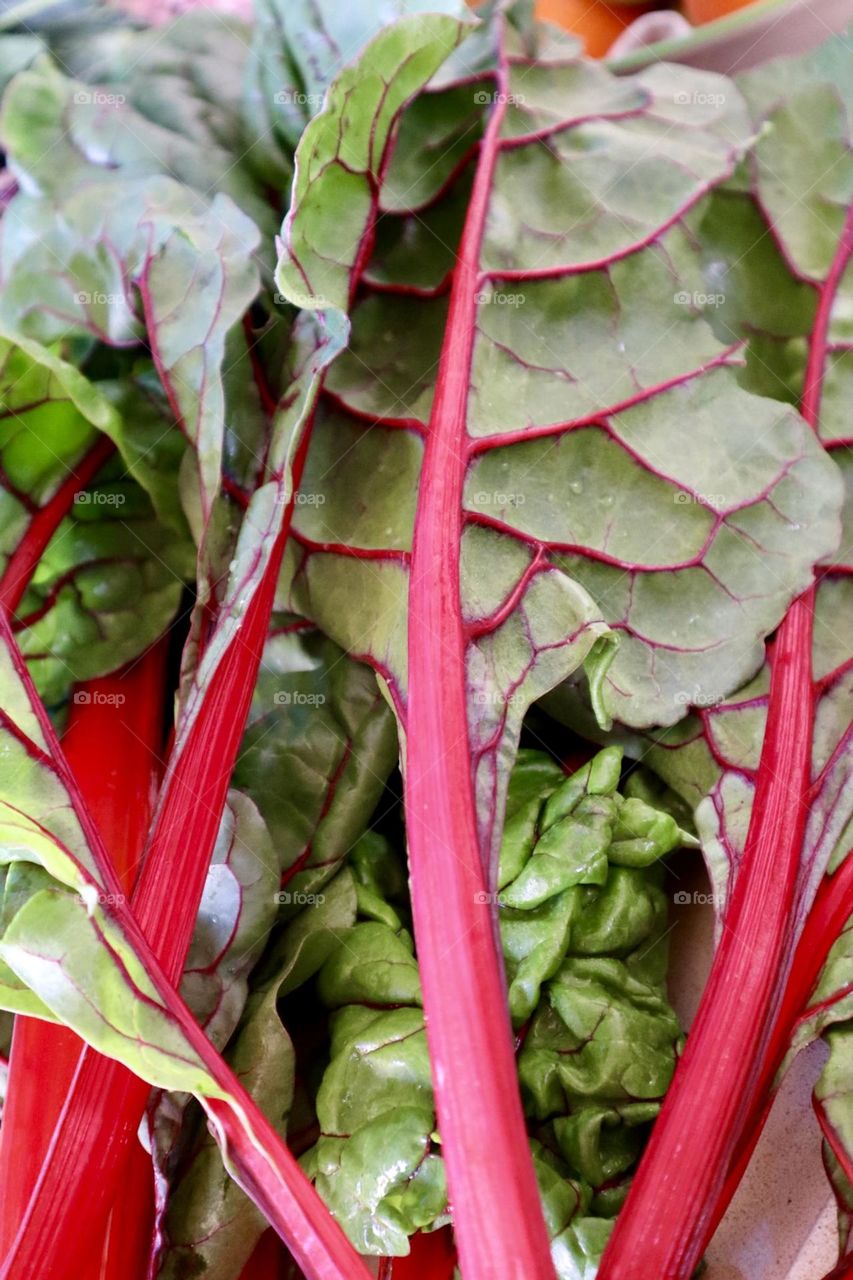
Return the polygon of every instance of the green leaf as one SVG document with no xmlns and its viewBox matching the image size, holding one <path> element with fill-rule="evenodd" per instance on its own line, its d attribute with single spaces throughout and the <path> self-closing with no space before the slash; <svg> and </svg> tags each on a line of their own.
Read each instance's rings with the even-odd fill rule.
<svg viewBox="0 0 853 1280">
<path fill-rule="evenodd" d="M 251 161 L 260 167 L 268 179 L 284 189 L 292 178 L 292 155 L 311 117 L 320 110 L 328 86 L 371 38 L 395 20 L 422 10 L 461 17 L 465 12 L 460 0 L 381 0 L 368 4 L 339 5 L 332 0 L 262 0 L 256 5 L 251 52 L 246 76 L 245 109 L 256 143 Z"/>
<path fill-rule="evenodd" d="M 454 17 L 412 15 L 380 30 L 361 55 L 357 66 L 343 69 L 330 88 L 322 111 L 309 123 L 300 140 L 292 202 L 300 217 L 290 216 L 285 226 L 286 252 L 279 262 L 276 279 L 282 292 L 297 305 L 306 305 L 314 310 L 331 307 L 347 308 L 353 285 L 352 273 L 361 243 L 371 221 L 374 199 L 372 189 L 395 120 L 402 107 L 434 74 L 467 31 Z M 341 136 L 339 118 L 346 113 L 347 131 Z"/>
<path fill-rule="evenodd" d="M 168 30 L 106 32 L 59 55 L 59 66 L 45 58 L 14 79 L 4 99 L 0 127 L 13 171 L 44 195 L 63 198 L 86 183 L 101 180 L 120 188 L 130 179 L 168 174 L 206 198 L 217 192 L 227 195 L 270 236 L 274 230 L 274 214 L 248 164 L 252 141 L 241 130 L 238 110 L 243 59 L 246 55 L 246 38 L 222 18 L 193 16 L 177 22 Z M 62 73 L 72 70 L 78 79 Z"/>
<path fill-rule="evenodd" d="M 116 416 L 107 399 L 77 369 L 61 358 L 58 352 L 4 332 L 0 338 L 0 522 L 0 572 L 5 570 L 10 556 L 23 541 L 35 512 L 45 507 L 97 438 L 98 430 L 114 431 Z"/>
<path fill-rule="evenodd" d="M 624 867 L 609 856 L 641 803 L 643 819 L 674 820 L 642 801 L 617 792 L 621 752 L 609 747 L 569 778 L 546 754 L 524 749 L 510 779 L 502 867 L 520 862 L 519 880 L 506 880 L 497 898 L 512 1017 L 519 1030 L 518 1071 L 528 1111 L 534 1162 L 559 1277 L 591 1274 L 592 1249 L 602 1247 L 608 1225 L 584 1215 L 615 1212 L 674 1068 L 681 1033 L 664 991 L 667 906 L 656 867 Z M 332 1013 L 330 1058 L 316 1100 L 321 1137 L 302 1160 L 325 1200 L 360 1251 L 398 1255 L 409 1252 L 408 1236 L 441 1225 L 447 1218 L 445 1185 L 435 1166 L 441 1163 L 415 958 L 405 926 L 404 892 L 386 843 L 374 836 L 359 843 L 351 862 L 356 879 L 370 889 L 365 910 L 359 897 L 358 922 L 332 941 L 326 933 L 316 940 L 331 948 L 317 979 L 316 993 Z M 588 833 L 589 805 L 608 805 L 611 818 L 599 883 L 562 889 L 556 879 L 545 902 L 522 909 L 507 904 L 545 842 L 557 857 L 561 845 L 567 858 Z M 311 936 L 311 908 L 291 926 L 297 951 Z M 309 978 L 314 964 L 303 967 L 300 977 Z"/>
<path fill-rule="evenodd" d="M 275 619 L 265 650 L 235 776 L 235 784 L 252 796 L 261 810 L 273 837 L 282 875 L 283 913 L 294 914 L 300 894 L 314 894 L 328 881 L 365 828 L 396 758 L 396 738 L 392 716 L 368 668 L 351 660 L 319 632 L 297 619 Z"/>
<path fill-rule="evenodd" d="M 258 240 L 257 228 L 225 196 L 217 195 L 210 204 L 168 178 L 135 178 L 112 183 L 87 171 L 86 178 L 60 197 L 17 196 L 5 210 L 0 255 L 5 281 L 0 313 L 13 328 L 45 342 L 72 332 L 89 333 L 118 346 L 137 341 L 144 330 L 173 414 L 194 450 L 201 521 L 206 522 L 221 481 L 225 406 L 222 369 L 227 334 L 241 318 L 258 289 L 258 274 L 252 256 Z"/>
<path fill-rule="evenodd" d="M 701 257 L 690 231 L 698 197 L 732 172 L 752 129 L 737 93 L 706 72 L 701 80 L 712 108 L 697 110 L 681 79 L 698 73 L 662 67 L 618 81 L 580 61 L 531 69 L 520 61 L 510 66 L 511 108 L 505 118 L 479 262 L 477 330 L 464 425 L 471 456 L 463 499 L 463 615 L 483 622 L 501 599 L 464 598 L 493 576 L 509 591 L 537 551 L 558 573 L 539 574 L 542 601 L 565 573 L 620 634 L 610 669 L 599 675 L 601 712 L 635 725 L 675 721 L 691 701 L 710 702 L 738 684 L 760 664 L 765 637 L 836 537 L 837 478 L 794 411 L 744 393 L 728 365 L 736 358 L 683 299 L 705 294 Z M 299 513 L 306 546 L 295 603 L 351 650 L 371 653 L 402 688 L 404 557 L 411 545 L 411 500 L 385 503 L 379 476 L 393 475 L 399 493 L 417 493 L 421 435 L 429 419 L 440 343 L 447 330 L 447 299 L 406 296 L 402 289 L 422 289 L 422 253 L 393 254 L 420 234 L 419 215 L 384 214 L 372 258 L 360 263 L 358 232 L 371 222 L 368 194 L 348 202 L 353 229 L 327 245 L 312 201 L 325 202 L 327 185 L 362 181 L 336 168 L 331 140 L 334 96 L 306 132 L 278 278 L 285 294 L 315 307 L 347 305 L 353 268 L 394 293 L 369 289 L 352 311 L 352 343 L 326 379 L 336 411 L 318 422 L 308 470 L 323 499 L 322 510 Z M 387 179 L 424 145 L 427 106 L 417 98 L 404 117 Z M 452 248 L 458 240 L 473 160 L 427 215 L 460 197 L 442 239 Z M 361 172 L 365 124 L 349 112 L 342 137 Z M 649 316 L 658 314 L 668 342 L 648 345 Z M 450 86 L 437 96 L 449 114 L 456 94 L 461 108 L 463 88 Z M 369 578 L 380 608 L 358 611 Z M 428 142 L 437 144 L 447 124 L 439 108 Z M 452 267 L 451 257 L 430 278 L 437 285 Z M 345 562 L 328 545 L 350 551 Z M 538 144 L 544 129 L 554 146 Z M 589 124 L 592 102 L 601 119 Z"/>
<path fill-rule="evenodd" d="M 49 705 L 58 705 L 68 694 L 70 686 L 114 670 L 139 655 L 166 630 L 178 611 L 183 585 L 192 572 L 192 549 L 155 519 L 146 495 L 128 478 L 118 460 L 113 460 L 102 472 L 96 484 L 78 494 L 68 517 L 60 524 L 37 567 L 19 607 L 16 631 L 41 695 Z"/>
</svg>

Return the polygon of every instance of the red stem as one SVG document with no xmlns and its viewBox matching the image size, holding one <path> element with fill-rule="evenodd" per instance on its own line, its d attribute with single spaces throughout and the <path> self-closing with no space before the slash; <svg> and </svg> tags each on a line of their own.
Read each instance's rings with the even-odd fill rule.
<svg viewBox="0 0 853 1280">
<path fill-rule="evenodd" d="M 265 1116 L 199 1027 L 189 1009 L 169 981 L 127 904 L 113 864 L 78 788 L 5 617 L 0 614 L 0 635 L 4 639 L 15 674 L 26 694 L 30 711 L 36 720 L 44 747 L 20 733 L 33 759 L 43 763 L 67 793 L 91 855 L 101 889 L 113 897 L 112 915 L 146 971 L 156 997 L 210 1080 L 210 1096 L 198 1097 L 241 1185 L 285 1241 L 310 1280 L 369 1280 L 366 1268 Z M 6 1277 L 16 1265 L 26 1277 L 54 1275 L 65 1266 L 64 1258 L 57 1263 L 57 1271 L 49 1271 L 43 1266 L 21 1267 L 21 1244 L 29 1245 L 29 1256 L 39 1256 L 39 1242 L 28 1238 L 24 1227 L 2 1271 Z M 76 1181 L 84 1189 L 88 1188 L 91 1171 L 79 1172 Z M 79 1191 L 73 1178 L 66 1194 Z M 98 1095 L 93 1100 L 103 1111 L 103 1099 Z"/>
<path fill-rule="evenodd" d="M 45 550 L 61 520 L 67 515 L 77 494 L 88 485 L 114 451 L 114 445 L 106 436 L 100 435 L 95 443 L 70 472 L 51 499 L 35 513 L 21 541 L 10 557 L 0 584 L 0 608 L 11 614 L 15 612 L 30 580 Z"/>
<path fill-rule="evenodd" d="M 649 1274 L 664 1280 L 691 1275 L 701 1256 L 705 1225 L 722 1188 L 744 1117 L 745 1099 L 751 1097 L 768 1033 L 768 1017 L 779 994 L 780 969 L 785 957 L 788 921 L 795 894 L 806 811 L 813 706 L 810 659 L 813 591 L 794 603 L 778 632 L 774 652 L 767 727 L 747 840 L 707 986 L 675 1077 L 601 1265 L 601 1280 L 634 1280 L 637 1257 L 642 1257 Z"/>
<path fill-rule="evenodd" d="M 165 693 L 166 647 L 161 643 L 142 657 L 130 670 L 91 682 L 77 692 L 89 701 L 73 701 L 65 741 L 66 757 L 102 835 L 116 849 L 119 875 L 129 893 L 150 818 L 159 770 L 158 753 L 162 743 L 162 711 Z M 76 1068 L 83 1043 L 71 1030 L 21 1016 L 15 1022 L 7 1101 L 0 1136 L 0 1251 L 4 1256 L 14 1239 Z M 124 1232 L 120 1269 L 103 1270 L 95 1238 L 89 1242 L 83 1275 L 99 1280 L 132 1280 L 145 1275 L 147 1254 L 138 1250 L 150 1241 L 150 1224 L 148 1240 Z M 131 1175 L 138 1189 L 132 1210 L 140 1223 L 150 1222 L 153 1190 L 151 1163 L 138 1143 L 133 1150 Z"/>
<path fill-rule="evenodd" d="M 142 870 L 131 901 L 134 916 L 172 983 L 179 979 L 192 934 L 229 783 L 252 696 L 275 595 L 278 574 L 295 504 L 291 499 L 262 580 L 208 690 L 184 742 L 170 760 Z M 72 1280 L 87 1243 L 99 1230 L 145 1107 L 149 1090 L 121 1066 L 85 1049 L 54 1135 L 54 1139 L 17 1238 L 0 1275 L 3 1280 L 30 1280 L 34 1274 Z M 306 431 L 293 464 L 293 488 L 298 488 L 310 433 Z M 85 1187 L 85 1195 L 69 1195 L 69 1186 Z"/>
<path fill-rule="evenodd" d="M 745 850 L 734 883 L 723 935 L 687 1046 L 601 1264 L 598 1280 L 628 1280 L 635 1275 L 636 1259 L 659 1280 L 686 1280 L 692 1273 L 719 1215 L 719 1205 L 730 1197 L 758 1135 L 767 1108 L 761 1094 L 773 1083 L 770 1071 L 778 1047 L 780 1003 L 791 950 L 790 915 L 797 891 L 810 776 L 809 769 L 814 716 L 811 652 L 814 588 L 792 604 L 776 638 L 766 729 Z M 853 212 L 850 208 L 832 266 L 821 290 L 809 351 L 801 409 L 810 426 L 818 430 L 830 317 L 837 290 L 853 251 Z"/>
<path fill-rule="evenodd" d="M 267 1230 L 261 1237 L 241 1273 L 240 1280 L 280 1280 L 285 1274 L 285 1268 L 288 1263 L 292 1264 L 279 1238 L 273 1230 Z"/>
<path fill-rule="evenodd" d="M 836 1267 L 829 1273 L 824 1276 L 822 1280 L 849 1280 L 853 1275 L 853 1255 L 840 1260 Z"/>
<path fill-rule="evenodd" d="M 460 559 L 463 484 L 467 461 L 466 414 L 476 316 L 479 256 L 507 93 L 506 64 L 498 77 L 501 93 L 484 138 L 457 261 L 419 489 L 409 596 L 409 688 L 405 782 L 412 902 L 437 1109 L 462 1272 L 468 1280 L 491 1280 L 500 1276 L 544 1280 L 554 1273 L 521 1107 L 503 977 L 490 910 L 483 903 L 486 881 L 477 828 L 468 727 L 464 637 L 460 604 Z"/>
<path fill-rule="evenodd" d="M 798 943 L 778 1015 L 764 1059 L 764 1063 L 755 1092 L 755 1101 L 722 1194 L 715 1205 L 705 1233 L 703 1248 L 707 1245 L 727 1209 L 753 1153 L 771 1108 L 780 1070 L 798 1023 L 813 1015 L 815 1009 L 806 1007 L 808 1000 L 817 983 L 832 947 L 853 913 L 853 851 L 850 851 L 838 870 L 822 882 Z"/>
<path fill-rule="evenodd" d="M 228 785 L 257 673 L 273 599 L 280 554 L 273 557 L 264 581 L 247 611 L 242 632 L 233 642 L 178 760 L 171 761 L 146 859 L 131 899 L 134 915 L 156 953 L 163 959 L 170 981 L 179 979 L 195 922 Z M 84 1047 L 55 1132 L 51 1150 L 2 1273 L 4 1280 L 28 1280 L 32 1275 L 74 1276 L 91 1240 L 101 1229 L 151 1090 L 118 1063 L 108 1061 Z M 85 1190 L 85 1195 L 68 1194 L 74 1184 Z M 69 1184 L 70 1170 L 78 1170 Z"/>
</svg>

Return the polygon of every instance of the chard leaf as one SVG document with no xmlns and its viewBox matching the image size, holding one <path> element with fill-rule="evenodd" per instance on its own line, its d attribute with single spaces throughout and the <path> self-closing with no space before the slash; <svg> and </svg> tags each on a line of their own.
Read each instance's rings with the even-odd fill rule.
<svg viewBox="0 0 853 1280">
<path fill-rule="evenodd" d="M 0 574 L 4 606 L 14 609 L 43 549 L 44 538 L 40 531 L 46 525 L 49 533 L 68 508 L 78 487 L 83 487 L 108 456 L 109 446 L 98 439 L 98 432 L 115 430 L 115 414 L 105 396 L 55 351 L 4 333 L 0 338 L 0 521 L 3 530 L 0 546 Z M 50 508 L 59 513 L 53 521 Z"/>
<path fill-rule="evenodd" d="M 115 425 L 108 433 L 120 452 L 128 473 L 147 493 L 159 521 L 170 529 L 180 542 L 189 543 L 188 521 L 182 506 L 180 477 L 185 468 L 184 460 L 187 444 L 175 420 L 153 365 L 147 361 L 135 359 L 131 362 L 121 358 L 105 370 L 95 385 L 116 410 Z"/>
<path fill-rule="evenodd" d="M 14 719 L 4 722 L 4 755 L 8 763 L 0 803 L 0 846 L 3 856 L 3 926 L 0 955 L 4 965 L 42 1000 L 51 1013 L 108 1056 L 117 1057 L 144 1077 L 161 1086 L 191 1091 L 216 1090 L 193 1048 L 187 1043 L 116 917 L 124 897 L 112 882 L 102 880 L 84 830 L 63 785 L 61 774 L 45 760 L 45 737 L 36 725 L 32 738 L 27 732 L 27 716 L 21 723 Z M 11 688 L 13 706 L 25 696 L 4 653 L 3 687 Z M 64 803 L 65 812 L 53 817 L 53 806 Z M 3 991 L 4 1007 L 16 1007 Z M 32 813 L 21 810 L 22 797 Z"/>
<path fill-rule="evenodd" d="M 656 1270 L 687 1269 L 700 1258 L 708 1230 L 693 1206 L 712 1200 L 716 1222 L 737 1182 L 721 1174 L 732 1151 L 752 1149 L 792 1036 L 795 1049 L 850 1010 L 829 988 L 843 972 L 844 948 L 833 956 L 820 1003 L 814 1003 L 819 970 L 848 917 L 844 904 L 851 819 L 849 645 L 845 639 L 850 565 L 849 503 L 845 492 L 841 548 L 827 552 L 816 583 L 790 609 L 764 668 L 732 694 L 709 703 L 675 735 L 665 735 L 650 756 L 663 777 L 693 803 L 722 918 L 715 961 L 691 1040 L 601 1272 L 604 1280 L 630 1274 L 627 1259 L 641 1253 Z M 706 299 L 715 307 L 714 326 L 724 340 L 739 337 L 746 341 L 741 383 L 756 394 L 797 402 L 827 454 L 839 463 L 846 491 L 848 439 L 838 411 L 847 387 L 846 353 L 853 247 L 853 174 L 844 140 L 851 108 L 844 38 L 793 62 L 771 64 L 739 80 L 757 129 L 754 152 L 729 189 L 716 193 L 697 229 L 706 261 Z M 642 1224 L 655 1185 L 678 1208 L 655 1242 Z M 710 1082 L 707 1054 L 724 1029 L 736 1068 Z M 705 1099 L 686 1159 L 675 1156 L 691 1111 L 690 1096 Z M 832 1153 L 843 1152 L 843 1134 Z"/>
<path fill-rule="evenodd" d="M 348 659 L 335 644 L 300 619 L 275 618 L 266 645 L 234 777 L 235 785 L 246 791 L 261 809 L 272 836 L 281 873 L 282 913 L 289 916 L 299 910 L 301 895 L 317 893 L 332 876 L 366 826 L 397 756 L 393 718 L 369 669 Z"/>
<path fill-rule="evenodd" d="M 723 696 L 760 666 L 765 638 L 838 538 L 838 475 L 795 411 L 744 391 L 734 372 L 737 345 L 719 340 L 684 297 L 704 292 L 701 256 L 691 230 L 698 202 L 733 173 L 753 129 L 740 97 L 727 82 L 707 76 L 707 105 L 694 109 L 695 73 L 665 66 L 619 82 L 589 72 L 563 48 L 535 69 L 536 35 L 509 30 L 499 13 L 490 34 L 497 49 L 497 71 L 488 83 L 484 140 L 457 180 L 471 196 L 457 201 L 450 297 L 424 297 L 424 270 L 406 278 L 400 257 L 387 267 L 382 260 L 409 232 L 373 237 L 390 168 L 382 144 L 391 120 L 390 99 L 378 91 L 428 45 L 405 21 L 383 33 L 333 86 L 301 141 L 277 279 L 283 294 L 303 307 L 352 312 L 351 348 L 329 371 L 306 472 L 306 489 L 325 498 L 299 512 L 289 566 L 290 602 L 350 652 L 375 663 L 404 728 L 408 823 L 415 924 L 462 1269 L 531 1272 L 548 1268 L 531 1169 L 524 1164 L 522 1126 L 490 924 L 473 910 L 478 895 L 493 888 L 507 775 L 525 708 L 585 664 L 597 714 L 640 726 L 679 720 L 687 703 Z M 449 936 L 460 940 L 452 1001 L 439 960 Z M 415 192 L 427 149 L 413 127 L 414 160 L 399 169 Z M 488 1240 L 482 1226 L 499 1196 L 505 1210 Z M 456 85 L 483 73 L 480 47 Z M 391 189 L 383 204 L 406 209 L 405 192 Z M 648 346 L 651 315 L 668 339 Z M 475 1090 L 483 1102 L 481 1123 L 465 1102 Z M 446 137 L 448 117 L 437 111 L 436 136 Z M 615 657 L 606 640 L 608 622 L 620 641 Z M 433 293 L 448 273 L 432 269 Z M 392 292 L 368 285 L 393 278 Z M 394 150 L 406 145 L 405 119 Z"/>
<path fill-rule="evenodd" d="M 132 179 L 113 184 L 86 170 L 86 177 L 61 196 L 16 196 L 3 217 L 0 274 L 3 281 L 2 316 L 17 331 L 47 342 L 74 332 L 90 334 L 113 345 L 132 345 L 144 331 L 173 415 L 194 449 L 202 528 L 194 531 L 200 537 L 221 483 L 224 407 L 222 368 L 227 334 L 245 311 L 258 289 L 258 275 L 251 257 L 259 239 L 256 227 L 222 194 L 208 203 L 168 178 Z M 9 118 L 4 116 L 4 137 L 9 138 Z"/>
<path fill-rule="evenodd" d="M 369 4 L 358 3 L 343 6 L 331 0 L 261 0 L 255 7 L 255 18 L 245 94 L 245 109 L 255 137 L 260 140 L 260 155 L 253 157 L 271 181 L 288 187 L 292 176 L 292 155 L 310 118 L 320 109 L 327 88 L 346 64 L 352 61 L 365 44 L 394 20 L 423 10 L 460 17 L 465 13 L 460 0 L 382 0 Z"/>
<path fill-rule="evenodd" d="M 180 992 L 213 1043 L 220 1049 L 227 1043 L 242 1013 L 247 998 L 249 974 L 259 958 L 276 919 L 279 876 L 273 841 L 256 807 L 247 796 L 231 790 L 207 878 L 193 938 L 184 968 Z"/>
<path fill-rule="evenodd" d="M 413 15 L 381 29 L 355 64 L 341 71 L 329 89 L 323 109 L 307 126 L 299 143 L 291 209 L 284 227 L 285 251 L 277 270 L 278 285 L 289 299 L 312 310 L 333 307 L 346 309 L 354 283 L 354 271 L 363 239 L 375 214 L 375 187 L 396 118 L 409 99 L 421 90 L 465 34 L 465 27 L 455 18 Z M 338 202 L 345 203 L 348 218 L 341 224 Z"/>
<path fill-rule="evenodd" d="M 591 802 L 611 808 L 604 874 L 598 886 L 563 890 L 555 880 L 546 906 L 561 918 L 558 931 L 542 905 L 518 909 L 507 905 L 524 870 L 507 879 L 498 899 L 501 938 L 510 981 L 510 1004 L 520 1029 L 518 1067 L 530 1129 L 533 1159 L 559 1278 L 575 1276 L 585 1231 L 602 1246 L 606 1233 L 585 1222 L 586 1213 L 614 1213 L 625 1183 L 673 1070 L 680 1029 L 664 996 L 666 907 L 656 868 L 628 869 L 608 860 L 621 841 L 613 838 L 636 823 L 637 803 L 616 792 L 621 754 L 609 748 L 569 778 L 543 753 L 523 750 L 510 782 L 508 810 L 517 820 L 504 836 L 503 866 L 534 863 L 539 846 L 553 832 L 563 832 L 553 852 L 572 864 L 574 833 L 586 831 L 586 810 Z M 352 865 L 359 882 L 372 888 L 367 910 L 359 898 L 358 920 L 340 936 L 320 971 L 316 990 L 332 1013 L 331 1058 L 316 1099 L 321 1137 L 302 1162 L 358 1249 L 366 1253 L 405 1254 L 415 1231 L 436 1228 L 448 1220 L 441 1140 L 438 1134 L 416 963 L 405 927 L 405 891 L 389 872 L 387 847 L 376 836 L 359 844 Z M 393 897 L 378 911 L 384 883 L 392 886 Z M 536 834 L 529 842 L 521 831 L 520 814 Z M 558 811 L 562 819 L 549 827 L 549 817 Z"/>
<path fill-rule="evenodd" d="M 69 191 L 99 178 L 118 187 L 130 179 L 167 174 L 206 198 L 216 191 L 228 196 L 269 235 L 273 232 L 272 211 L 245 161 L 251 145 L 236 128 L 224 102 L 205 100 L 204 80 L 216 73 L 217 96 L 233 73 L 239 85 L 239 69 L 229 66 L 235 57 L 245 57 L 245 40 L 229 35 L 227 26 L 217 20 L 214 47 L 201 53 L 192 47 L 200 32 L 197 18 L 190 25 L 185 19 L 172 27 L 171 39 L 161 31 L 106 33 L 98 43 L 70 53 L 71 65 L 78 64 L 86 79 L 71 79 L 46 58 L 14 79 L 4 100 L 0 123 L 10 168 L 20 182 L 44 195 L 64 198 Z M 123 47 L 127 74 L 121 75 L 121 63 L 110 61 L 110 74 L 99 76 L 100 58 L 109 58 L 116 41 Z M 189 48 L 181 48 L 180 33 L 189 37 Z M 206 24 L 209 39 L 214 35 L 209 18 Z M 70 67 L 63 56 L 63 71 Z"/>
<path fill-rule="evenodd" d="M 101 472 L 97 483 L 77 494 L 68 517 L 60 525 L 44 553 L 21 600 L 15 629 L 40 693 L 49 706 L 56 706 L 67 696 L 71 685 L 106 673 L 135 658 L 166 631 L 178 611 L 184 581 L 192 575 L 191 549 L 155 519 L 147 497 L 135 483 L 123 477 L 123 468 L 114 460 Z"/>
<path fill-rule="evenodd" d="M 2 449 L 4 555 L 0 561 L 0 598 L 7 609 L 17 613 L 16 629 L 41 695 L 54 707 L 67 696 L 70 684 L 107 673 L 138 655 L 168 627 L 177 610 L 183 582 L 192 576 L 193 557 L 177 498 L 176 468 L 183 446 L 153 387 L 144 395 L 140 384 L 88 380 L 54 350 L 19 336 L 3 338 Z M 128 475 L 138 478 L 171 528 L 162 527 L 146 495 Z M 110 456 L 117 444 L 128 470 Z"/>
</svg>

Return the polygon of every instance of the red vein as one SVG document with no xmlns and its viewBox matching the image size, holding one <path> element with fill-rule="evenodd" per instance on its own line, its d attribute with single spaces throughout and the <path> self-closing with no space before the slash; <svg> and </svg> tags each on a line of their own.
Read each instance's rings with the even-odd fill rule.
<svg viewBox="0 0 853 1280">
<path fill-rule="evenodd" d="M 567 422 L 534 426 L 478 437 L 469 442 L 468 448 L 471 456 L 491 450 L 496 446 L 505 446 L 564 434 L 568 431 L 587 426 L 607 427 L 603 420 L 621 413 L 706 374 L 712 369 L 730 364 L 734 355 L 743 347 L 743 342 L 735 342 L 697 368 L 684 372 L 638 392 L 612 405 L 601 408 Z"/>
<path fill-rule="evenodd" d="M 11 614 L 15 612 L 30 580 L 56 529 L 70 510 L 76 495 L 89 484 L 114 451 L 114 445 L 106 436 L 100 435 L 95 443 L 70 472 L 51 499 L 33 516 L 21 541 L 10 557 L 0 583 L 0 608 Z"/>
</svg>

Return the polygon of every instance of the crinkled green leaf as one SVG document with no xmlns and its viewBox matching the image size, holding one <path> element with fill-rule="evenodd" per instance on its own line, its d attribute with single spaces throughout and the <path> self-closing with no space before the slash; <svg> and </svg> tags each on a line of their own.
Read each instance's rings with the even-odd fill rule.
<svg viewBox="0 0 853 1280">
<path fill-rule="evenodd" d="M 411 942 L 383 924 L 371 922 L 357 925 L 339 949 L 326 962 L 321 973 L 318 990 L 324 1003 L 331 1008 L 368 1001 L 385 1005 L 421 1004 L 420 985 Z"/>
<path fill-rule="evenodd" d="M 510 781 L 498 906 L 511 1012 L 519 1031 L 519 1074 L 530 1119 L 534 1161 L 559 1277 L 591 1275 L 608 1226 L 584 1215 L 615 1213 L 675 1065 L 681 1033 L 664 991 L 667 906 L 657 867 L 619 865 L 619 847 L 632 832 L 640 804 L 640 829 L 648 830 L 650 801 L 617 792 L 621 752 L 610 747 L 570 777 L 541 752 L 522 750 Z M 370 891 L 355 927 L 344 931 L 319 972 L 317 994 L 333 1012 L 331 1055 L 316 1101 L 321 1137 L 304 1159 L 305 1167 L 353 1242 L 365 1253 L 408 1253 L 408 1236 L 447 1220 L 446 1191 L 435 1165 L 441 1164 L 415 960 L 388 845 L 373 835 L 359 844 L 352 858 L 356 880 Z M 547 840 L 553 859 L 573 866 L 578 839 L 587 840 L 590 805 L 610 809 L 598 882 L 564 889 L 560 869 L 544 879 L 543 900 L 523 909 L 508 903 Z"/>
<path fill-rule="evenodd" d="M 537 1014 L 524 1043 L 519 1060 L 520 1076 L 536 1115 L 543 1119 L 593 1099 L 607 1098 L 616 1101 L 661 1098 L 671 1078 L 679 1035 L 678 1024 L 663 994 L 631 974 L 629 964 L 609 957 L 568 958 L 548 986 L 548 1003 Z"/>
</svg>

